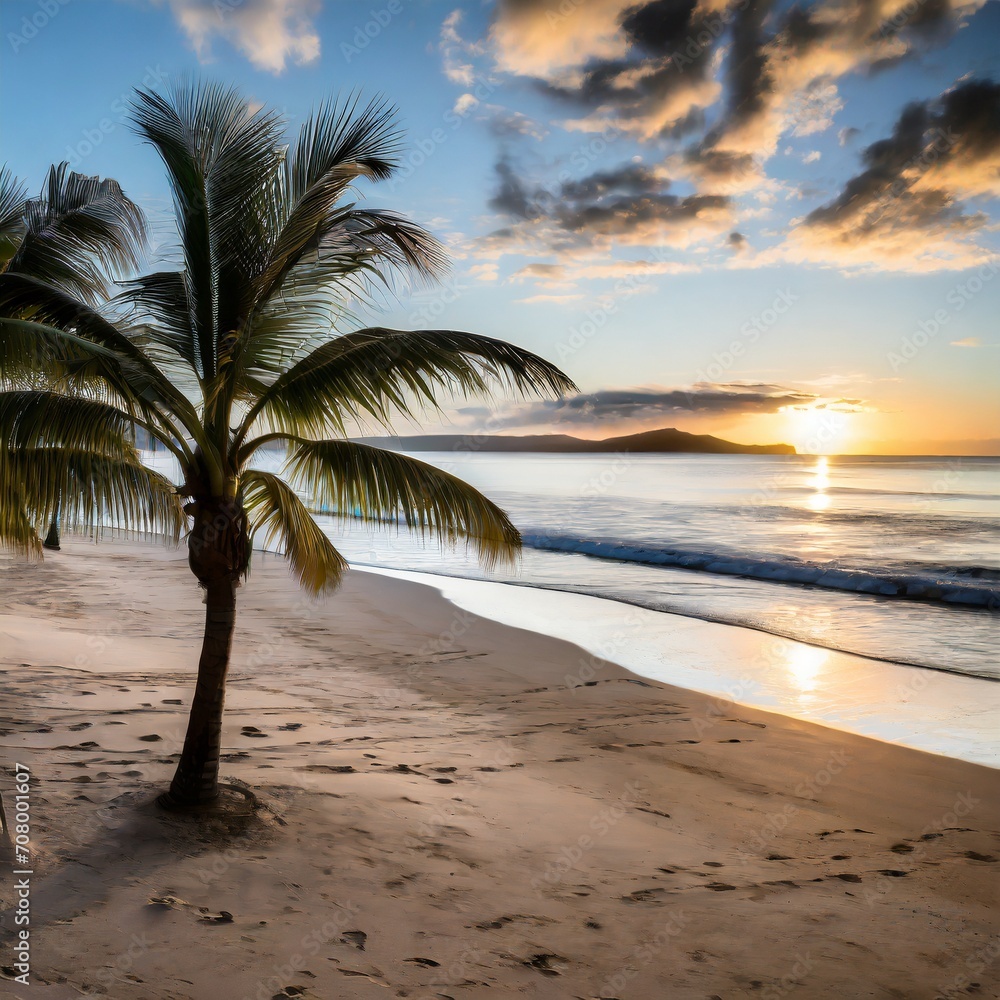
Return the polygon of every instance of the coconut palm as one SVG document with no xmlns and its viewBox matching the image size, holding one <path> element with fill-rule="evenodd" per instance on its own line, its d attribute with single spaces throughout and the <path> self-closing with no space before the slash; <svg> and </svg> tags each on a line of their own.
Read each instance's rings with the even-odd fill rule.
<svg viewBox="0 0 1000 1000">
<path fill-rule="evenodd" d="M 65 162 L 51 168 L 37 197 L 27 198 L 23 187 L 6 168 L 0 170 L 0 273 L 20 273 L 57 286 L 93 305 L 108 297 L 115 278 L 138 267 L 146 230 L 141 210 L 126 197 L 116 181 L 73 173 Z M 51 549 L 59 549 L 58 509 L 54 514 L 42 546 Z"/>
<path fill-rule="evenodd" d="M 346 301 L 403 273 L 434 279 L 446 264 L 442 247 L 420 227 L 393 213 L 347 201 L 357 179 L 384 180 L 398 164 L 399 137 L 392 110 L 383 103 L 329 102 L 315 111 L 288 146 L 280 117 L 269 109 L 252 110 L 237 90 L 215 85 L 189 85 L 165 95 L 140 90 L 132 103 L 132 126 L 162 157 L 172 191 L 179 242 L 177 268 L 143 275 L 116 300 L 114 316 L 48 280 L 6 271 L 0 281 L 0 366 L 4 372 L 43 370 L 59 378 L 59 388 L 0 391 L 0 427 L 10 444 L 0 459 L 12 468 L 0 501 L 0 537 L 23 550 L 63 496 L 64 518 L 93 526 L 106 522 L 175 536 L 182 528 L 179 502 L 184 501 L 189 565 L 206 594 L 204 640 L 185 742 L 164 806 L 194 806 L 216 799 L 225 683 L 235 622 L 237 586 L 248 571 L 253 544 L 280 547 L 302 586 L 315 594 L 334 589 L 348 566 L 316 522 L 300 495 L 324 508 L 382 523 L 391 519 L 447 542 L 466 541 L 488 565 L 515 556 L 520 535 L 501 509 L 467 484 L 428 464 L 346 439 L 359 420 L 385 427 L 393 416 L 415 417 L 444 393 L 562 393 L 573 385 L 549 362 L 500 340 L 449 330 L 402 331 L 378 327 L 343 332 Z M 174 491 L 139 463 L 132 436 L 138 427 L 175 456 L 184 478 Z M 254 464 L 265 445 L 288 450 L 282 477 Z"/>
</svg>

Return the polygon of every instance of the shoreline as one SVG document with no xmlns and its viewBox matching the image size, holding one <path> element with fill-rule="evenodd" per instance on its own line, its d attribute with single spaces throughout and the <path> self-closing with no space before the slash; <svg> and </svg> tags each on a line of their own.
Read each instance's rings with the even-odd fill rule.
<svg viewBox="0 0 1000 1000">
<path fill-rule="evenodd" d="M 1000 996 L 992 905 L 1000 862 L 998 775 L 990 768 L 876 741 L 641 678 L 599 657 L 593 686 L 569 690 L 563 679 L 580 664 L 580 648 L 546 635 L 497 623 L 453 605 L 432 588 L 359 571 L 327 602 L 301 596 L 279 558 L 256 559 L 240 605 L 225 729 L 223 773 L 251 783 L 268 805 L 258 825 L 236 836 L 186 829 L 143 806 L 169 779 L 190 701 L 203 608 L 181 553 L 112 541 L 95 546 L 73 539 L 42 564 L 6 563 L 3 584 L 4 683 L 12 704 L 0 747 L 32 767 L 37 873 L 33 886 L 32 986 L 22 995 L 45 1000 L 84 995 L 257 999 L 295 986 L 304 998 L 562 996 L 759 997 L 865 995 L 936 1000 L 979 982 L 980 996 Z"/>
<path fill-rule="evenodd" d="M 592 681 L 595 671 L 588 659 L 610 661 L 642 678 L 860 736 L 1000 769 L 1000 748 L 994 739 L 996 719 L 1000 717 L 1000 687 L 994 679 L 846 652 L 832 647 L 802 642 L 771 632 L 560 589 L 475 580 L 462 577 L 362 566 L 361 571 L 431 586 L 451 602 L 496 621 L 574 643 L 583 649 L 582 668 L 564 678 L 567 687 Z"/>
</svg>

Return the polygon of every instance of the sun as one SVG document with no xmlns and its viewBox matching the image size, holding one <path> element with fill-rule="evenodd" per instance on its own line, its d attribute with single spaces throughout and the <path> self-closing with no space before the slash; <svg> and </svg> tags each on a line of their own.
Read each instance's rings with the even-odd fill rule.
<svg viewBox="0 0 1000 1000">
<path fill-rule="evenodd" d="M 800 454 L 825 455 L 844 453 L 857 435 L 857 412 L 852 410 L 836 409 L 820 405 L 812 407 L 783 407 L 782 412 L 785 419 L 785 434 Z"/>
</svg>

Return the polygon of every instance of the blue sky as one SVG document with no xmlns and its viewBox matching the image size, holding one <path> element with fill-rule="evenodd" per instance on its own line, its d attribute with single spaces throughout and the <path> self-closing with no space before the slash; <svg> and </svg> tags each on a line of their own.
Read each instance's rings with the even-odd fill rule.
<svg viewBox="0 0 1000 1000">
<path fill-rule="evenodd" d="M 124 125 L 126 101 L 134 86 L 164 87 L 192 75 L 233 81 L 254 101 L 282 108 L 293 130 L 325 96 L 355 90 L 393 100 L 410 141 L 396 178 L 363 192 L 372 204 L 399 209 L 434 230 L 455 256 L 452 277 L 442 286 L 366 309 L 365 319 L 391 325 L 448 326 L 511 339 L 560 363 L 588 396 L 585 404 L 456 406 L 450 425 L 519 433 L 553 429 L 593 437 L 666 425 L 751 442 L 783 440 L 809 451 L 998 453 L 1000 341 L 995 319 L 1000 298 L 1000 2 L 976 0 L 820 0 L 801 9 L 757 0 L 608 0 L 453 4 L 407 0 L 4 0 L 0 7 L 0 132 L 5 162 L 34 188 L 51 162 L 68 158 L 79 171 L 115 177 L 147 211 L 162 249 L 171 241 L 168 194 L 159 161 Z"/>
</svg>

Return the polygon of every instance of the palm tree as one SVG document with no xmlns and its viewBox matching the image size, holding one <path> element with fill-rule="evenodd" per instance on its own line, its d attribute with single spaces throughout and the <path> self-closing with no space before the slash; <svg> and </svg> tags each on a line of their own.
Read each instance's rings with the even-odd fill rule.
<svg viewBox="0 0 1000 1000">
<path fill-rule="evenodd" d="M 1 373 L 43 370 L 59 380 L 59 388 L 0 391 L 0 429 L 9 443 L 0 460 L 10 466 L 0 498 L 0 538 L 25 551 L 61 496 L 65 519 L 98 526 L 103 521 L 176 536 L 186 515 L 189 565 L 205 593 L 205 630 L 196 686 L 181 758 L 162 805 L 188 808 L 216 799 L 225 683 L 235 622 L 236 590 L 248 570 L 254 542 L 279 545 L 302 586 L 315 594 L 335 588 L 348 564 L 313 519 L 298 492 L 325 508 L 379 522 L 391 519 L 448 542 L 465 540 L 488 565 L 515 556 L 520 536 L 503 511 L 466 483 L 423 462 L 347 440 L 348 428 L 363 420 L 386 426 L 393 415 L 416 416 L 442 393 L 561 393 L 574 387 L 565 375 L 543 359 L 500 340 L 449 330 L 400 331 L 378 327 L 342 332 L 345 299 L 403 272 L 434 279 L 445 265 L 444 249 L 422 229 L 398 215 L 344 201 L 356 179 L 387 179 L 398 163 L 399 134 L 386 104 L 324 103 L 287 146 L 283 121 L 269 109 L 252 110 L 237 90 L 215 85 L 190 85 L 164 95 L 140 90 L 132 103 L 132 125 L 157 151 L 165 164 L 174 202 L 179 243 L 179 267 L 143 275 L 114 302 L 115 317 L 48 280 L 10 271 L 0 275 Z M 184 479 L 174 491 L 138 461 L 134 429 L 139 427 L 176 457 Z M 254 465 L 261 448 L 276 442 L 288 450 L 283 478 Z"/>
<path fill-rule="evenodd" d="M 25 274 L 57 286 L 93 305 L 108 297 L 114 279 L 138 267 L 146 230 L 141 210 L 125 196 L 117 182 L 73 173 L 65 162 L 51 168 L 37 197 L 27 199 L 23 187 L 7 169 L 0 169 L 0 272 Z M 59 550 L 58 505 L 42 546 Z"/>
</svg>

